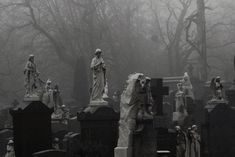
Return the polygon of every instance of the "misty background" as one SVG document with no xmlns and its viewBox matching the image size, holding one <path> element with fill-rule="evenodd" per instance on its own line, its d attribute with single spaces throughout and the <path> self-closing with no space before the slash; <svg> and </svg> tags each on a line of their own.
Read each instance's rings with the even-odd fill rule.
<svg viewBox="0 0 235 157">
<path fill-rule="evenodd" d="M 233 61 L 235 46 L 235 4 L 234 0 L 206 0 L 205 5 L 207 56 L 206 58 L 208 63 L 206 67 L 201 63 L 203 59 L 200 53 L 194 49 L 187 39 L 191 41 L 196 41 L 198 35 L 196 25 L 192 24 L 188 30 L 188 19 L 194 15 L 197 9 L 197 5 L 196 0 L 0 0 L 0 108 L 8 105 L 15 99 L 21 101 L 25 92 L 24 85 L 24 77 L 23 70 L 29 55 L 34 53 L 37 66 L 40 73 L 40 78 L 45 81 L 49 78 L 53 84 L 59 84 L 65 103 L 75 102 L 81 106 L 87 105 L 89 97 L 89 90 L 91 83 L 91 73 L 89 67 L 96 48 L 102 49 L 105 62 L 107 66 L 107 74 L 110 97 L 115 90 L 121 91 L 129 74 L 135 72 L 141 72 L 151 77 L 182 76 L 184 72 L 193 68 L 191 77 L 201 79 L 201 71 L 206 68 L 208 71 L 207 81 L 213 76 L 220 75 L 224 81 L 232 81 L 234 77 Z"/>
</svg>

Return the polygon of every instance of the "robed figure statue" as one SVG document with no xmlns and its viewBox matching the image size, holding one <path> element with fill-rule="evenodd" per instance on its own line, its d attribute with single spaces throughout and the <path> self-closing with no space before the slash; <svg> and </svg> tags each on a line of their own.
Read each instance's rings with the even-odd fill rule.
<svg viewBox="0 0 235 157">
<path fill-rule="evenodd" d="M 101 49 L 96 49 L 95 53 L 95 57 L 92 60 L 90 68 L 91 68 L 93 75 L 93 83 L 92 87 L 91 96 L 90 100 L 93 101 L 103 101 L 103 97 L 106 81 L 106 69 L 104 61 L 101 55 L 102 52 Z"/>
</svg>

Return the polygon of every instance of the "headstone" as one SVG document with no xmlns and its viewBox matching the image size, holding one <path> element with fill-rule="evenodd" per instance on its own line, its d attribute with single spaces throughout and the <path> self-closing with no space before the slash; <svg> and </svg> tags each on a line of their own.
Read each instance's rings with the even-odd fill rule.
<svg viewBox="0 0 235 157">
<path fill-rule="evenodd" d="M 114 111 L 111 107 L 103 106 L 102 106 L 95 109 L 90 112 L 91 110 L 87 111 L 87 110 L 83 111 L 80 113 L 78 113 L 77 118 L 80 123 L 81 132 L 80 133 L 80 148 L 77 148 L 80 150 L 81 156 L 92 157 L 113 157 L 114 155 L 114 148 L 116 147 L 118 138 L 118 126 L 119 114 Z"/>
<path fill-rule="evenodd" d="M 34 102 L 29 102 L 22 105 L 18 108 L 13 110 L 10 110 L 10 114 L 12 115 L 13 119 L 13 130 L 14 142 L 15 152 L 17 157 L 32 157 L 32 154 L 39 151 L 50 149 L 52 145 L 51 124 L 51 115 L 53 111 L 54 110 L 49 108 L 41 102 L 39 101 L 32 101 Z"/>
<path fill-rule="evenodd" d="M 235 140 L 234 142 L 235 136 L 235 110 L 230 107 L 226 102 L 217 102 L 217 103 L 213 105 L 211 103 L 209 107 L 207 104 L 206 113 L 206 117 L 205 122 L 202 129 L 202 152 L 204 156 L 216 157 L 227 156 L 234 156 L 235 152 Z"/>
<path fill-rule="evenodd" d="M 151 90 L 152 96 L 154 100 L 154 113 L 156 113 L 158 115 L 162 116 L 163 114 L 163 97 L 164 95 L 168 95 L 169 93 L 169 89 L 168 87 L 164 87 L 163 84 L 163 79 L 158 78 L 156 79 L 151 79 Z"/>
<path fill-rule="evenodd" d="M 170 152 L 170 155 L 168 152 L 168 156 L 172 157 L 176 155 L 175 144 L 176 142 L 175 133 L 170 131 L 169 129 L 169 125 L 168 118 L 164 115 L 163 110 L 163 96 L 169 94 L 169 88 L 163 86 L 163 79 L 158 79 L 160 78 L 156 79 L 152 79 L 151 82 L 151 88 L 152 96 L 154 100 L 154 105 L 156 110 L 153 112 L 157 113 L 154 117 L 153 123 L 155 130 L 156 128 L 157 134 L 156 138 L 157 144 L 157 150 L 155 150 L 156 152 L 164 150 L 165 151 Z"/>
<path fill-rule="evenodd" d="M 156 155 L 156 149 L 157 145 L 156 144 L 157 136 L 155 128 L 153 126 L 153 119 L 145 119 L 136 123 L 142 123 L 143 128 L 138 131 L 135 132 L 133 136 L 133 145 L 134 151 L 133 149 L 134 155 L 133 153 L 134 157 L 155 157 Z"/>
</svg>

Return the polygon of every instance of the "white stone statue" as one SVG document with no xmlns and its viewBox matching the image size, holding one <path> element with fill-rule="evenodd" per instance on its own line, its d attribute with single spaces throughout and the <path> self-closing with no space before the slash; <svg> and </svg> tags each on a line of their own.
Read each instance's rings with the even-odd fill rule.
<svg viewBox="0 0 235 157">
<path fill-rule="evenodd" d="M 25 97 L 29 97 L 35 95 L 35 91 L 37 87 L 37 84 L 36 84 L 39 74 L 40 74 L 37 69 L 36 65 L 34 61 L 34 55 L 30 55 L 28 60 L 26 64 L 24 69 L 25 79 L 25 83 L 26 93 Z"/>
<path fill-rule="evenodd" d="M 91 95 L 90 100 L 90 105 L 98 104 L 104 102 L 103 97 L 104 91 L 105 93 L 106 77 L 106 69 L 104 61 L 101 55 L 102 53 L 101 49 L 96 49 L 95 53 L 95 57 L 92 60 L 90 68 L 91 68 L 93 75 L 93 82 Z"/>
<path fill-rule="evenodd" d="M 115 149 L 115 157 L 131 157 L 132 151 L 132 146 L 133 132 L 135 131 L 136 127 L 136 121 L 138 113 L 141 109 L 141 105 L 145 103 L 145 99 L 147 94 L 143 96 L 143 92 L 145 89 L 145 85 L 146 79 L 143 74 L 139 73 L 129 75 L 127 82 L 127 86 L 125 90 L 123 92 L 121 96 L 120 109 L 119 133 L 119 137 L 117 146 Z"/>
<path fill-rule="evenodd" d="M 193 86 L 192 86 L 190 78 L 187 72 L 185 72 L 182 80 L 181 80 L 183 91 L 185 95 L 186 96 L 192 98 L 194 100 Z"/>
<path fill-rule="evenodd" d="M 50 79 L 48 79 L 45 86 L 44 92 L 42 98 L 42 102 L 46 105 L 51 108 L 52 107 L 54 107 L 53 96 L 53 90 L 51 86 L 51 82 L 52 83 Z"/>
<path fill-rule="evenodd" d="M 173 114 L 173 121 L 177 121 L 180 124 L 182 124 L 184 119 L 185 119 L 186 115 L 187 117 L 188 115 L 186 108 L 187 108 L 186 103 L 185 95 L 183 85 L 182 87 L 182 83 L 178 83 L 177 86 L 178 89 L 175 95 L 176 113 L 175 111 Z"/>
</svg>

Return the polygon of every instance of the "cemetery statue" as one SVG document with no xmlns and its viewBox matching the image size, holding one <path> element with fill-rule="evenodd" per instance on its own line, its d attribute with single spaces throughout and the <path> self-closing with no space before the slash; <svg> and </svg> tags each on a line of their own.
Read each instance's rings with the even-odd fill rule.
<svg viewBox="0 0 235 157">
<path fill-rule="evenodd" d="M 24 74 L 26 77 L 25 76 L 25 81 L 26 95 L 24 96 L 29 97 L 34 94 L 35 94 L 35 90 L 37 87 L 36 83 L 39 75 L 40 74 L 37 69 L 36 65 L 34 61 L 34 55 L 30 55 L 28 60 L 25 66 L 24 70 Z"/>
<path fill-rule="evenodd" d="M 103 96 L 105 88 L 106 80 L 106 69 L 104 61 L 101 55 L 102 53 L 101 49 L 96 49 L 95 54 L 95 56 L 92 60 L 90 68 L 91 68 L 93 75 L 93 82 L 91 94 L 91 99 L 90 97 L 91 102 L 94 101 L 98 101 L 96 102 L 103 101 Z"/>
<path fill-rule="evenodd" d="M 191 129 L 190 138 L 190 143 L 191 141 L 190 146 L 190 157 L 200 157 L 200 135 L 198 134 L 198 130 L 197 125 L 193 125 Z"/>
<path fill-rule="evenodd" d="M 175 126 L 176 134 L 176 157 L 185 157 L 186 155 L 186 143 L 187 139 L 186 141 L 186 136 L 184 132 L 183 131 L 180 126 Z"/>
<path fill-rule="evenodd" d="M 222 93 L 223 85 L 222 85 L 220 76 L 215 77 L 217 78 L 212 78 L 210 85 L 211 91 L 212 89 L 212 93 L 213 95 L 212 100 L 223 100 L 223 95 Z"/>
<path fill-rule="evenodd" d="M 6 152 L 5 157 L 15 157 L 14 145 L 14 141 L 13 140 L 9 140 L 7 146 L 7 154 Z"/>
<path fill-rule="evenodd" d="M 153 100 L 151 90 L 151 86 L 150 81 L 151 83 L 151 78 L 147 77 L 141 81 L 141 84 L 143 88 L 144 86 L 143 91 L 145 93 L 146 93 L 145 101 L 144 104 L 141 105 L 141 108 L 139 114 L 141 117 L 139 118 L 144 118 L 151 119 L 153 118 L 152 114 L 153 116 L 153 110 L 152 112 L 153 104 Z"/>
<path fill-rule="evenodd" d="M 174 115 L 173 118 L 174 118 L 173 121 L 177 121 L 179 124 L 183 123 L 184 120 L 186 116 L 188 116 L 187 110 L 186 109 L 187 107 L 185 102 L 186 102 L 185 98 L 185 94 L 183 90 L 184 90 L 182 84 L 183 83 L 178 83 L 177 86 L 178 89 L 175 95 L 176 113 L 175 111 L 173 114 Z"/>
<path fill-rule="evenodd" d="M 54 86 L 53 93 L 53 97 L 54 107 L 54 111 L 55 111 L 63 105 L 63 102 L 60 90 L 59 91 L 59 86 L 57 84 Z"/>
<path fill-rule="evenodd" d="M 53 91 L 51 86 L 51 82 L 52 83 L 50 79 L 48 79 L 45 86 L 44 92 L 42 98 L 42 102 L 49 107 L 54 107 L 53 104 L 53 96 L 52 98 L 53 94 Z"/>
<path fill-rule="evenodd" d="M 141 108 L 141 105 L 145 103 L 146 93 L 146 79 L 144 75 L 140 73 L 137 73 L 129 75 L 127 82 L 127 86 L 125 90 L 123 92 L 121 96 L 120 109 L 119 131 L 119 136 L 117 148 L 114 150 L 118 150 L 120 148 L 131 148 L 132 144 L 132 135 L 136 128 L 136 121 L 138 113 Z"/>
<path fill-rule="evenodd" d="M 185 72 L 182 80 L 181 81 L 183 89 L 183 91 L 185 95 L 186 96 L 192 98 L 194 100 L 193 86 L 192 86 L 190 78 L 187 72 Z"/>
<path fill-rule="evenodd" d="M 52 144 L 52 148 L 56 150 L 60 150 L 59 143 L 59 138 L 55 137 Z"/>
</svg>

